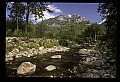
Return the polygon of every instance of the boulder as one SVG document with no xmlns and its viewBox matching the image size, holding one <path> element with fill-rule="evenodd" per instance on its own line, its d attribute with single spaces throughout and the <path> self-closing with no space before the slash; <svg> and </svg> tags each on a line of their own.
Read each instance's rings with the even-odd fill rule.
<svg viewBox="0 0 120 82">
<path fill-rule="evenodd" d="M 33 74 L 34 73 L 36 69 L 36 65 L 35 65 L 30 62 L 24 62 L 18 67 L 17 72 L 17 74 L 28 75 L 29 74 Z"/>
<path fill-rule="evenodd" d="M 47 48 L 46 51 L 49 52 L 55 52 L 55 49 L 53 48 Z"/>
<path fill-rule="evenodd" d="M 22 51 L 24 48 L 20 46 L 19 47 Z"/>
<path fill-rule="evenodd" d="M 100 78 L 100 75 L 99 75 L 95 73 L 84 73 L 82 74 L 83 78 Z"/>
<path fill-rule="evenodd" d="M 10 52 L 9 51 L 7 56 L 9 57 L 13 57 L 14 56 L 13 53 Z"/>
<path fill-rule="evenodd" d="M 56 58 L 61 59 L 61 55 L 55 55 L 51 56 L 51 58 Z"/>
<path fill-rule="evenodd" d="M 33 48 L 30 50 L 34 51 L 37 49 Z"/>
<path fill-rule="evenodd" d="M 19 49 L 16 48 L 11 51 L 11 52 L 18 53 L 19 53 Z"/>
<path fill-rule="evenodd" d="M 97 53 L 97 51 L 92 49 L 80 49 L 79 52 L 79 54 L 86 54 L 93 53 Z"/>
<path fill-rule="evenodd" d="M 6 53 L 5 61 L 8 62 L 9 60 L 13 60 L 14 55 L 10 52 L 9 51 L 8 56 Z"/>
<path fill-rule="evenodd" d="M 30 53 L 33 53 L 33 50 L 32 49 L 28 49 L 29 54 Z"/>
<path fill-rule="evenodd" d="M 87 49 L 80 49 L 79 52 L 79 54 L 89 54 L 90 50 L 89 52 Z"/>
<path fill-rule="evenodd" d="M 39 50 L 43 50 L 44 48 L 44 46 L 40 47 L 39 46 Z"/>
<path fill-rule="evenodd" d="M 38 52 L 39 55 L 47 53 L 48 52 L 44 49 Z"/>
<path fill-rule="evenodd" d="M 35 55 L 38 54 L 38 53 L 37 49 L 36 51 L 33 51 L 34 56 Z"/>
<path fill-rule="evenodd" d="M 19 39 L 17 37 L 13 37 L 12 40 L 14 42 L 19 42 Z"/>
<path fill-rule="evenodd" d="M 86 57 L 86 61 L 88 62 L 93 61 L 97 61 L 95 60 L 99 58 L 94 57 Z"/>
<path fill-rule="evenodd" d="M 13 60 L 13 58 L 11 57 L 7 58 L 9 57 L 6 57 L 5 62 L 7 62 L 11 60 Z"/>
<path fill-rule="evenodd" d="M 90 45 L 89 43 L 89 47 L 96 47 L 96 45 Z"/>
<path fill-rule="evenodd" d="M 93 53 L 97 53 L 97 51 L 93 49 L 88 49 L 88 52 Z"/>
<path fill-rule="evenodd" d="M 29 53 L 28 55 L 27 53 L 27 57 L 33 56 L 34 54 L 33 53 Z"/>
<path fill-rule="evenodd" d="M 47 71 L 51 71 L 56 69 L 57 68 L 53 65 L 50 65 L 45 68 Z"/>
<path fill-rule="evenodd" d="M 22 53 L 22 56 L 26 56 L 27 58 L 27 54 L 26 53 Z"/>
</svg>

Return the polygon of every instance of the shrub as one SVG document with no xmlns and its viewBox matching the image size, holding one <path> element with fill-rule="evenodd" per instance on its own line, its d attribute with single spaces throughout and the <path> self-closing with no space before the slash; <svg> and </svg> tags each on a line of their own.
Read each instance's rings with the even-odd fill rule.
<svg viewBox="0 0 120 82">
<path fill-rule="evenodd" d="M 60 39 L 59 42 L 60 45 L 63 46 L 68 46 L 68 41 L 64 39 Z"/>
<path fill-rule="evenodd" d="M 43 37 L 40 41 L 39 44 L 40 46 L 44 46 L 46 48 L 50 48 L 54 46 L 59 46 L 59 44 L 56 40 L 48 39 L 47 39 Z"/>
<path fill-rule="evenodd" d="M 31 43 L 26 46 L 31 49 L 32 48 L 36 48 L 36 49 L 40 46 L 36 44 L 38 43 Z"/>
<path fill-rule="evenodd" d="M 20 29 L 15 29 L 15 30 L 12 35 L 16 37 L 20 37 L 23 36 L 22 30 Z"/>
<path fill-rule="evenodd" d="M 99 44 L 100 48 L 104 51 L 105 51 L 109 50 L 107 48 L 107 43 L 104 41 L 100 41 Z"/>
<path fill-rule="evenodd" d="M 11 28 L 10 30 L 9 28 L 6 32 L 6 36 L 11 36 L 12 32 Z"/>
<path fill-rule="evenodd" d="M 14 46 L 10 46 L 6 45 L 6 53 L 7 53 L 13 50 L 14 48 Z"/>
</svg>

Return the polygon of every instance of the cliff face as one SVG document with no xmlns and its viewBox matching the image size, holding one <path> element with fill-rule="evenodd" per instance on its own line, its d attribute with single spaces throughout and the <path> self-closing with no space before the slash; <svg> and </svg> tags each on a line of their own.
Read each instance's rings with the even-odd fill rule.
<svg viewBox="0 0 120 82">
<path fill-rule="evenodd" d="M 76 22 L 80 22 L 85 21 L 84 17 L 81 16 L 77 14 L 72 14 L 71 16 L 60 14 L 62 15 L 60 15 L 56 17 L 54 17 L 58 20 L 63 21 Z"/>
</svg>

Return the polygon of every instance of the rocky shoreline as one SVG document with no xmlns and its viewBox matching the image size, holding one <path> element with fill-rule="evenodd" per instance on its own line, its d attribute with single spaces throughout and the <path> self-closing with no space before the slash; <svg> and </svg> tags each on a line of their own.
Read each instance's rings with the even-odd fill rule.
<svg viewBox="0 0 120 82">
<path fill-rule="evenodd" d="M 26 47 L 29 43 L 30 44 L 30 42 L 28 43 L 25 43 L 25 41 L 20 41 L 24 39 L 23 38 L 9 37 L 6 38 L 7 45 L 17 46 L 15 42 L 19 42 L 19 45 L 20 43 L 19 47 L 18 45 L 19 49 L 15 48 L 11 51 L 6 54 L 6 62 L 10 61 L 8 60 L 13 60 L 15 58 L 19 58 L 25 56 L 26 57 L 30 57 L 36 55 L 40 55 L 51 52 L 57 52 L 58 51 L 59 52 L 64 51 L 64 52 L 69 50 L 71 48 L 59 46 L 54 46 L 51 48 L 44 48 L 44 46 L 39 46 L 39 44 L 36 43 L 36 45 L 38 45 L 38 48 L 37 49 L 35 48 L 30 48 L 32 49 L 28 48 L 26 50 L 24 50 L 24 48 L 23 46 L 22 48 L 23 44 L 25 47 L 26 44 Z M 22 50 L 23 50 L 25 51 L 19 51 Z M 20 45 L 22 44 L 22 46 L 21 46 Z"/>
<path fill-rule="evenodd" d="M 103 53 L 100 51 L 98 45 L 94 43 L 85 43 L 81 44 L 69 45 L 68 47 L 56 46 L 55 46 L 51 48 L 45 48 L 42 46 L 38 46 L 38 48 L 34 48 L 24 50 L 24 47 L 19 45 L 18 48 L 15 48 L 6 54 L 6 64 L 7 64 L 9 69 L 6 71 L 13 70 L 14 72 L 15 73 L 9 72 L 12 73 L 14 77 L 15 76 L 17 75 L 18 77 L 22 75 L 18 75 L 20 74 L 27 74 L 28 75 L 22 77 L 29 77 L 27 76 L 34 77 L 52 77 L 50 78 L 58 77 L 62 78 L 65 77 L 69 77 L 90 78 L 115 78 L 116 76 L 116 71 L 115 64 L 116 60 L 110 58 L 113 56 L 105 52 Z M 7 38 L 7 40 L 6 40 L 8 45 L 15 45 L 16 42 L 20 43 L 21 41 L 21 40 L 15 37 L 11 37 L 13 38 Z M 10 69 L 10 66 L 15 67 L 16 67 L 17 62 L 18 64 L 16 69 Z M 28 59 L 23 61 L 20 60 L 21 59 L 24 57 L 27 57 Z M 13 61 L 10 65 L 10 63 L 8 65 L 7 62 Z M 19 61 L 14 61 L 14 59 L 18 59 Z M 19 74 L 17 74 L 17 71 L 19 67 L 19 71 L 18 72 Z M 28 43 L 25 44 L 29 44 L 29 41 Z M 9 75 L 8 72 L 7 74 Z M 23 42 L 25 42 L 24 40 Z M 29 61 L 27 60 L 29 59 Z M 24 70 L 25 69 L 27 70 Z"/>
</svg>

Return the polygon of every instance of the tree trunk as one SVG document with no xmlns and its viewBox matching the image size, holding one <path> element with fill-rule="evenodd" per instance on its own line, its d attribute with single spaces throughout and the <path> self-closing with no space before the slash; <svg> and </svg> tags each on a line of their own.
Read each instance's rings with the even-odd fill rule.
<svg viewBox="0 0 120 82">
<path fill-rule="evenodd" d="M 95 33 L 95 42 L 96 40 L 96 31 Z"/>
<path fill-rule="evenodd" d="M 28 29 L 28 25 L 29 13 L 29 4 L 27 2 L 27 7 L 26 18 L 26 22 L 25 33 L 27 33 Z"/>
<path fill-rule="evenodd" d="M 16 19 L 17 31 L 18 29 L 18 11 L 19 13 L 18 8 L 18 4 L 17 7 L 16 15 Z"/>
</svg>

